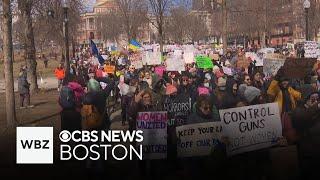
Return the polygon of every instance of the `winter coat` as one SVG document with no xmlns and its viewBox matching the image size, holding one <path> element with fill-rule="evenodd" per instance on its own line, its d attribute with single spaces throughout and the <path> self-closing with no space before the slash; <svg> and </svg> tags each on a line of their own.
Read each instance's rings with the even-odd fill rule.
<svg viewBox="0 0 320 180">
<path fill-rule="evenodd" d="M 26 72 L 22 72 L 24 73 L 21 73 L 18 79 L 18 90 L 20 94 L 28 94 L 29 92 L 29 87 L 30 85 L 27 80 L 27 76 Z"/>
<path fill-rule="evenodd" d="M 214 105 L 212 114 L 206 115 L 203 114 L 200 109 L 196 106 L 195 107 L 195 112 L 192 113 L 189 117 L 186 122 L 186 124 L 193 124 L 200 123 L 213 122 L 220 121 L 218 110 L 217 110 Z"/>
<path fill-rule="evenodd" d="M 283 95 L 281 90 L 278 84 L 278 81 L 274 80 L 273 80 L 270 85 L 267 91 L 267 94 L 273 98 L 274 98 L 274 102 L 277 102 L 279 106 L 280 113 L 282 112 L 283 102 Z M 296 109 L 295 108 L 297 104 L 297 101 L 301 99 L 302 96 L 301 93 L 295 90 L 291 87 L 289 87 L 288 90 L 290 97 L 291 101 L 292 109 Z"/>
<path fill-rule="evenodd" d="M 298 142 L 299 146 L 299 150 L 302 155 L 308 157 L 315 157 L 320 158 L 320 153 L 319 155 L 320 149 L 320 108 L 316 105 L 312 107 L 308 108 L 307 109 L 304 105 L 300 105 L 293 111 L 292 116 L 292 120 L 294 128 L 295 128 L 300 136 L 300 138 Z"/>
</svg>

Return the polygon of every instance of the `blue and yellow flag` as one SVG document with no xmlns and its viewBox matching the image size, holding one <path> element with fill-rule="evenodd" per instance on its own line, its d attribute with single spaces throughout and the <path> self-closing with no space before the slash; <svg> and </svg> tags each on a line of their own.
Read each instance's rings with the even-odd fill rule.
<svg viewBox="0 0 320 180">
<path fill-rule="evenodd" d="M 129 44 L 129 50 L 137 51 L 137 50 L 143 46 L 139 45 L 141 44 L 139 43 L 134 39 L 132 39 Z"/>
</svg>

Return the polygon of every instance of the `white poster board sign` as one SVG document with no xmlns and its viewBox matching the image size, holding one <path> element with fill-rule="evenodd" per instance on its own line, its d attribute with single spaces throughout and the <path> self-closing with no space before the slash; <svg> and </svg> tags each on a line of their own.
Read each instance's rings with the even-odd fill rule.
<svg viewBox="0 0 320 180">
<path fill-rule="evenodd" d="M 178 141 L 177 145 L 178 157 L 184 157 L 205 156 L 210 155 L 213 151 L 216 145 L 218 145 L 219 141 L 221 138 L 222 127 L 220 122 L 208 122 L 210 123 L 205 123 L 193 124 L 176 127 L 176 134 L 179 140 Z"/>
<path fill-rule="evenodd" d="M 137 130 L 142 130 L 143 132 L 143 136 L 144 138 L 142 143 L 143 153 L 143 159 L 163 159 L 167 157 L 167 112 L 165 111 L 156 111 L 154 112 L 139 112 L 137 118 L 137 120 L 136 124 Z"/>
<path fill-rule="evenodd" d="M 317 42 L 313 41 L 306 41 L 304 42 L 305 58 L 318 58 L 318 57 L 320 54 L 319 55 L 319 50 Z"/>
<path fill-rule="evenodd" d="M 155 52 L 149 51 L 145 51 L 142 59 L 143 64 L 148 65 L 160 65 L 161 63 L 161 52 Z"/>
<path fill-rule="evenodd" d="M 220 117 L 222 123 L 223 129 L 223 135 L 229 138 L 230 143 L 227 147 L 227 152 L 228 156 L 230 156 L 242 153 L 261 149 L 265 148 L 270 147 L 276 144 L 277 139 L 282 136 L 282 128 L 278 104 L 276 103 L 272 103 L 268 104 L 265 104 L 228 109 L 219 111 Z"/>
<path fill-rule="evenodd" d="M 183 54 L 183 58 L 186 64 L 190 64 L 196 62 L 194 61 L 194 57 L 195 57 L 193 52 L 186 52 Z"/>
<path fill-rule="evenodd" d="M 169 56 L 166 61 L 166 71 L 185 71 L 185 63 L 182 57 L 183 56 Z"/>
</svg>

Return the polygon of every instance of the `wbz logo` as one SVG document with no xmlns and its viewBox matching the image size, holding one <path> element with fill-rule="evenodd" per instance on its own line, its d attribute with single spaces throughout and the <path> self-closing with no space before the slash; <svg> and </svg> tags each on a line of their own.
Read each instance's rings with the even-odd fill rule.
<svg viewBox="0 0 320 180">
<path fill-rule="evenodd" d="M 53 162 L 53 127 L 17 127 L 16 148 L 17 149 L 16 156 L 16 160 L 17 164 L 52 164 Z"/>
</svg>

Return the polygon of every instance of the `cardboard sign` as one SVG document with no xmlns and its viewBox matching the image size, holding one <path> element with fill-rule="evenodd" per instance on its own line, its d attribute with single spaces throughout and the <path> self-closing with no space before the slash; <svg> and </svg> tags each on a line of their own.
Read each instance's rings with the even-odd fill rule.
<svg viewBox="0 0 320 180">
<path fill-rule="evenodd" d="M 105 66 L 104 67 L 104 71 L 109 74 L 114 74 L 115 70 L 115 66 L 107 65 Z"/>
<path fill-rule="evenodd" d="M 167 157 L 167 112 L 163 111 L 156 111 L 154 112 L 139 112 L 137 117 L 137 121 L 136 124 L 137 130 L 142 130 L 143 132 L 143 136 L 144 138 L 142 143 L 143 147 L 143 159 L 163 159 Z"/>
<path fill-rule="evenodd" d="M 204 123 L 187 125 L 181 126 L 176 128 L 176 133 L 178 140 L 179 138 L 177 145 L 178 157 L 184 157 L 205 156 L 210 155 L 219 142 L 221 138 L 222 127 L 220 122 L 210 122 L 208 123 Z"/>
<path fill-rule="evenodd" d="M 219 111 L 221 121 L 223 125 L 223 135 L 229 138 L 230 143 L 227 147 L 227 152 L 228 156 L 230 156 L 242 153 L 261 149 L 265 148 L 270 147 L 276 144 L 277 139 L 282 136 L 282 128 L 278 104 L 276 103 L 271 103 L 269 104 L 263 104 L 223 110 Z"/>
<path fill-rule="evenodd" d="M 317 42 L 313 41 L 306 41 L 305 40 L 304 45 L 305 55 L 304 53 L 305 58 L 317 58 L 320 54 L 319 55 L 319 50 Z"/>
<path fill-rule="evenodd" d="M 191 114 L 192 109 L 191 98 L 185 95 L 185 94 L 181 94 L 174 97 L 167 97 L 164 102 L 163 106 L 165 111 L 169 112 L 168 113 L 168 125 L 171 126 L 180 126 L 185 124 L 185 122 L 190 114 Z"/>
<path fill-rule="evenodd" d="M 206 69 L 213 68 L 213 64 L 210 58 L 206 56 L 197 56 L 196 59 L 196 63 L 198 67 L 198 68 L 202 68 Z"/>
<path fill-rule="evenodd" d="M 287 58 L 287 59 L 284 64 L 284 72 L 286 77 L 291 78 L 303 78 L 311 72 L 317 60 L 316 58 Z"/>
</svg>

